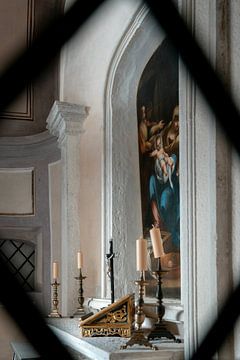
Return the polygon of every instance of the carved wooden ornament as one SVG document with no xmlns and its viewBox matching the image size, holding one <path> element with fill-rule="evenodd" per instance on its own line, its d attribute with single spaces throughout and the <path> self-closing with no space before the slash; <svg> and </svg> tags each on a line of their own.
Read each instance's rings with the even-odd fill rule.
<svg viewBox="0 0 240 360">
<path fill-rule="evenodd" d="M 104 337 L 111 336 L 130 337 L 133 326 L 134 316 L 134 294 L 124 296 L 117 301 L 93 315 L 89 317 L 83 321 L 81 321 L 79 325 L 80 329 L 80 335 L 83 337 L 91 337 L 100 336 Z"/>
</svg>

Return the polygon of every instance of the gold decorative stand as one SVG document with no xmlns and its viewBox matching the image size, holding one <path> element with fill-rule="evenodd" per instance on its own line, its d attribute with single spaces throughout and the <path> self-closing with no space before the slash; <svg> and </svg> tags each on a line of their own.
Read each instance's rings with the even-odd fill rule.
<svg viewBox="0 0 240 360">
<path fill-rule="evenodd" d="M 79 288 L 78 293 L 79 291 L 78 301 L 79 305 L 76 312 L 75 312 L 73 316 L 76 317 L 80 317 L 85 314 L 86 314 L 83 304 L 84 302 L 83 292 L 84 294 L 83 287 L 83 280 L 87 277 L 82 275 L 81 267 L 79 271 L 79 276 L 74 278 L 79 281 Z"/>
<path fill-rule="evenodd" d="M 148 285 L 148 282 L 143 279 L 143 271 L 141 271 L 141 273 L 140 280 L 136 280 L 134 284 L 138 285 L 139 295 L 138 303 L 136 308 L 137 310 L 135 314 L 135 323 L 136 329 L 134 330 L 132 335 L 129 341 L 125 344 L 120 347 L 120 349 L 125 349 L 128 347 L 135 345 L 142 345 L 149 348 L 153 350 L 158 350 L 158 348 L 149 342 L 147 338 L 145 337 L 144 332 L 142 329 L 142 323 L 144 322 L 145 316 L 143 309 L 144 302 L 143 298 L 144 290 L 144 286 Z"/>
<path fill-rule="evenodd" d="M 60 284 L 60 282 L 59 284 L 55 278 L 55 280 L 52 284 L 51 282 L 52 290 L 52 308 L 51 313 L 47 316 L 49 317 L 60 318 L 63 316 L 59 313 L 58 308 L 59 301 L 58 298 L 58 287 Z"/>
<path fill-rule="evenodd" d="M 162 275 L 168 272 L 167 270 L 162 270 L 161 267 L 161 260 L 159 256 L 158 261 L 158 270 L 152 273 L 155 275 L 157 279 L 157 292 L 156 296 L 157 300 L 157 311 L 158 319 L 156 323 L 153 326 L 150 333 L 149 332 L 148 338 L 149 340 L 165 338 L 173 340 L 178 343 L 182 342 L 181 341 L 180 339 L 176 339 L 176 337 L 167 329 L 165 324 L 162 319 L 165 313 L 165 308 L 162 301 L 163 297 L 162 292 Z"/>
<path fill-rule="evenodd" d="M 129 338 L 131 336 L 133 320 L 134 310 L 134 294 L 129 294 L 117 300 L 112 304 L 100 310 L 96 313 L 80 322 L 79 326 L 80 328 L 80 335 L 83 337 L 108 337 L 117 336 Z"/>
</svg>

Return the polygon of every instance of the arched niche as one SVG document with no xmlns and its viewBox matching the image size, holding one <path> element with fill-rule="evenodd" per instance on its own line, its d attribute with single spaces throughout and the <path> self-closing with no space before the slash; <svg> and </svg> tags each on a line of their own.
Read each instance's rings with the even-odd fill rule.
<svg viewBox="0 0 240 360">
<path fill-rule="evenodd" d="M 168 271 L 162 278 L 163 285 L 162 287 L 164 298 L 180 299 L 180 211 L 179 178 L 181 168 L 179 160 L 179 56 L 169 39 L 165 38 L 156 50 L 146 65 L 140 79 L 137 94 L 137 113 L 139 148 L 139 157 L 141 192 L 141 201 L 143 237 L 148 240 L 149 258 L 149 271 L 145 274 L 150 283 L 146 290 L 146 296 L 156 297 L 156 290 L 151 272 L 157 269 L 158 260 L 154 258 L 150 235 L 150 231 L 153 225 L 160 229 L 163 245 L 164 254 L 161 258 L 161 267 Z"/>
<path fill-rule="evenodd" d="M 113 238 L 113 246 L 116 253 L 115 266 L 115 280 L 116 298 L 135 290 L 134 280 L 138 277 L 136 270 L 136 241 L 142 234 L 141 192 L 140 185 L 137 110 L 137 96 L 140 79 L 147 64 L 154 53 L 165 40 L 165 36 L 148 12 L 147 7 L 142 7 L 135 16 L 132 23 L 128 29 L 113 58 L 108 78 L 106 89 L 105 140 L 105 171 L 104 224 L 104 247 L 107 253 L 109 239 Z M 105 277 L 104 292 L 103 296 L 109 296 L 108 282 Z"/>
</svg>

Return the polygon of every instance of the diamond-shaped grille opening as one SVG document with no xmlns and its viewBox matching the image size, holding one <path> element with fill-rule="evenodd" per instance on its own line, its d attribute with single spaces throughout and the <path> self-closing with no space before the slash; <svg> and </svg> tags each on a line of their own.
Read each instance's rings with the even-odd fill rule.
<svg viewBox="0 0 240 360">
<path fill-rule="evenodd" d="M 34 291 L 35 286 L 34 282 L 35 264 L 35 249 L 33 244 L 30 244 L 20 240 L 13 240 L 5 239 L 0 241 L 0 253 L 5 261 L 8 265 L 13 274 L 18 280 L 25 290 L 26 291 Z"/>
</svg>

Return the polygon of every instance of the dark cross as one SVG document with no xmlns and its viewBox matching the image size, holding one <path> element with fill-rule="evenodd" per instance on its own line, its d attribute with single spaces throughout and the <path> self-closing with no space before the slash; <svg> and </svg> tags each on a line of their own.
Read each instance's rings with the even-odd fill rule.
<svg viewBox="0 0 240 360">
<path fill-rule="evenodd" d="M 108 266 L 107 275 L 109 276 L 111 285 L 111 303 L 114 303 L 114 271 L 113 260 L 115 256 L 115 253 L 113 251 L 113 241 L 112 239 L 108 242 L 110 243 L 109 252 L 110 253 L 106 254 L 106 257 L 108 261 Z"/>
</svg>

